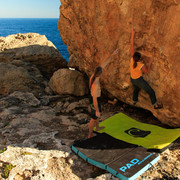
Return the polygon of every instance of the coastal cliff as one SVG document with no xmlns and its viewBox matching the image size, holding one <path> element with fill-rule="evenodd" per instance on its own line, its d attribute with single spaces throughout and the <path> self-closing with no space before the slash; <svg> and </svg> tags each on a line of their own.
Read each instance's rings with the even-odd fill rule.
<svg viewBox="0 0 180 180">
<path fill-rule="evenodd" d="M 41 35 L 37 33 L 27 33 L 23 34 L 19 33 L 19 34 L 10 35 L 6 37 L 0 37 L 0 63 L 9 63 L 13 61 L 14 60 L 21 60 L 25 62 L 31 63 L 34 65 L 38 66 L 39 69 L 44 76 L 48 79 L 52 76 L 54 72 L 60 68 L 67 67 L 67 63 L 60 53 L 51 41 L 48 40 L 45 35 Z"/>
<path fill-rule="evenodd" d="M 130 57 L 130 46 L 131 28 L 134 27 L 136 32 L 134 42 L 135 49 L 143 54 L 145 63 L 148 63 L 149 55 L 152 55 L 154 59 L 150 74 L 144 76 L 155 91 L 158 101 L 163 104 L 163 109 L 159 110 L 154 110 L 152 106 L 148 95 L 143 91 L 140 92 L 137 106 L 149 110 L 163 123 L 175 127 L 180 127 L 180 85 L 178 79 L 180 76 L 179 58 L 180 46 L 180 23 L 179 19 L 180 13 L 180 5 L 178 0 L 156 0 L 152 1 L 148 0 L 139 0 L 135 1 L 129 0 L 109 0 L 105 1 L 97 0 L 86 1 L 82 0 L 61 0 L 60 15 L 58 26 L 62 38 L 64 42 L 68 47 L 68 51 L 75 61 L 75 66 L 86 73 L 89 77 L 93 72 L 93 70 L 117 48 L 119 49 L 119 54 L 112 59 L 110 63 L 105 69 L 101 80 L 102 88 L 110 95 L 128 104 L 132 105 L 132 98 L 133 88 L 130 79 L 129 67 Z"/>
</svg>

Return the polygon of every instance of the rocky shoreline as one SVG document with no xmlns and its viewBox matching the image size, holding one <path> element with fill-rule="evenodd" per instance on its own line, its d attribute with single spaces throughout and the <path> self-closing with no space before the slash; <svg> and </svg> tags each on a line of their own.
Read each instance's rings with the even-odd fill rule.
<svg viewBox="0 0 180 180">
<path fill-rule="evenodd" d="M 0 170 L 1 178 L 3 175 L 3 167 L 10 162 L 13 166 L 7 179 L 12 180 L 21 180 L 30 179 L 34 180 L 38 179 L 53 180 L 69 179 L 70 180 L 90 180 L 117 179 L 106 172 L 100 169 L 88 164 L 72 152 L 70 147 L 75 140 L 83 139 L 87 138 L 88 130 L 88 123 L 90 118 L 88 114 L 88 105 L 89 101 L 88 97 L 58 96 L 60 95 L 48 96 L 44 96 L 37 98 L 31 93 L 15 92 L 9 95 L 0 96 L 0 115 L 1 119 L 0 124 L 1 129 L 0 132 L 0 149 L 7 148 L 4 152 L 0 154 Z M 170 148 L 165 151 L 161 154 L 161 160 L 157 162 L 154 166 L 143 174 L 138 180 L 151 179 L 180 179 L 179 169 L 180 165 L 180 144 L 176 143 Z M 123 112 L 136 119 L 141 121 L 146 115 L 146 122 L 162 126 L 159 121 L 148 112 L 143 112 L 144 110 L 137 109 L 118 101 L 116 105 L 109 104 L 107 99 L 104 99 L 103 104 L 103 113 L 102 120 L 103 120 L 119 112 Z"/>
<path fill-rule="evenodd" d="M 104 180 L 117 179 L 104 171 L 88 164 L 74 154 L 71 150 L 71 146 L 75 140 L 83 139 L 87 138 L 88 132 L 88 123 L 90 119 L 88 111 L 89 103 L 87 79 L 83 74 L 78 71 L 70 70 L 67 64 L 63 59 L 57 50 L 45 37 L 41 37 L 37 34 L 19 34 L 0 39 L 0 135 L 0 179 L 17 180 L 65 180 Z M 155 180 L 172 179 L 180 179 L 179 168 L 180 170 L 180 144 L 178 142 L 161 154 L 161 160 L 150 169 L 143 174 L 138 180 L 151 179 Z M 114 105 L 110 103 L 104 92 L 102 106 L 102 114 L 101 121 L 117 113 L 122 112 L 139 121 L 169 128 L 167 125 L 164 125 L 157 119 L 149 111 L 128 105 L 118 100 Z M 50 68 L 55 66 L 55 70 Z"/>
</svg>

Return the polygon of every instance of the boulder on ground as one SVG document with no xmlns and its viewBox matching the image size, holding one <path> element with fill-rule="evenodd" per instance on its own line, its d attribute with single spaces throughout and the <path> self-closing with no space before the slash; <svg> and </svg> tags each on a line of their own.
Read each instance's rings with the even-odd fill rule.
<svg viewBox="0 0 180 180">
<path fill-rule="evenodd" d="M 83 96 L 87 94 L 88 92 L 88 84 L 84 77 L 84 75 L 78 71 L 74 70 L 66 69 L 60 69 L 54 73 L 50 80 L 49 85 L 53 91 L 54 93 L 62 95 L 67 95 Z"/>
</svg>

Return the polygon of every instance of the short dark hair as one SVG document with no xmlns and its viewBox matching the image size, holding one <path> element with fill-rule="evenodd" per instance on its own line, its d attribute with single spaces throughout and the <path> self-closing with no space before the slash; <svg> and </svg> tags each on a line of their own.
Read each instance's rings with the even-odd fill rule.
<svg viewBox="0 0 180 180">
<path fill-rule="evenodd" d="M 95 75 L 97 72 L 101 74 L 102 72 L 102 67 L 100 66 L 98 66 L 95 71 Z"/>
<path fill-rule="evenodd" d="M 91 87 L 94 82 L 97 76 L 98 78 L 102 73 L 103 69 L 102 71 L 102 67 L 98 66 L 95 70 L 94 74 L 92 78 L 89 86 L 90 86 L 91 89 Z"/>
</svg>

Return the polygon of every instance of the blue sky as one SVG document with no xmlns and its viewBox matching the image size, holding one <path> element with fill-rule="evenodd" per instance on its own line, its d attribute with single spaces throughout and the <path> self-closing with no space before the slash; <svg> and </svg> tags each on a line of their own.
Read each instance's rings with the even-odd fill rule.
<svg viewBox="0 0 180 180">
<path fill-rule="evenodd" d="M 60 0 L 0 0 L 0 18 L 59 18 L 59 12 Z"/>
</svg>

